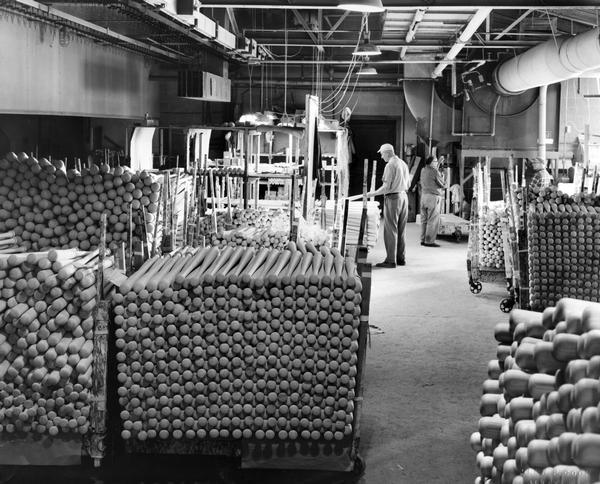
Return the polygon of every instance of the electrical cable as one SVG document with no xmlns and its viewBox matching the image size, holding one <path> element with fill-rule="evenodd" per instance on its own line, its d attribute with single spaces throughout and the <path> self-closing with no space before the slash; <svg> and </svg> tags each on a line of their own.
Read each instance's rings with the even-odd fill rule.
<svg viewBox="0 0 600 484">
<path fill-rule="evenodd" d="M 339 107 L 346 97 L 346 95 L 347 89 L 342 96 L 339 99 L 338 103 L 334 106 L 329 109 L 323 112 L 327 113 L 334 115 L 337 111 L 338 106 Z M 357 75 L 351 92 L 346 103 L 342 109 L 348 105 L 354 94 L 357 84 L 358 84 L 359 76 Z"/>
<path fill-rule="evenodd" d="M 320 110 L 325 113 L 332 113 L 338 107 L 340 103 L 345 97 L 350 87 L 350 81 L 344 90 L 338 94 L 338 96 L 325 106 Z M 355 86 L 358 81 L 358 77 L 356 75 Z"/>
<path fill-rule="evenodd" d="M 327 111 L 331 109 L 333 105 L 338 104 L 340 97 L 344 97 L 350 85 L 350 76 L 348 76 L 348 79 L 343 81 L 341 85 L 343 89 L 338 89 L 333 93 L 331 97 L 328 101 L 321 104 L 323 111 Z M 355 63 L 352 68 L 359 64 Z M 355 80 L 358 81 L 358 74 Z M 360 73 L 360 66 L 358 71 Z M 355 72 L 351 71 L 351 74 Z"/>
<path fill-rule="evenodd" d="M 353 73 L 354 69 L 359 62 L 353 58 L 344 76 L 344 77 L 340 83 L 326 98 L 322 100 L 322 104 L 326 104 L 336 98 L 339 92 L 340 92 L 345 88 L 347 83 L 349 83 L 349 79 Z"/>
<path fill-rule="evenodd" d="M 347 70 L 345 75 L 340 84 L 338 88 L 334 89 L 327 97 L 321 101 L 321 104 L 324 104 L 335 98 L 340 91 L 344 88 L 344 84 L 348 81 L 348 79 L 351 75 L 354 68 L 358 61 L 353 57 L 352 62 Z M 356 49 L 360 44 L 365 26 L 365 21 L 368 17 L 365 15 L 362 19 L 359 34 L 355 48 Z"/>
<path fill-rule="evenodd" d="M 288 57 L 287 59 L 288 49 L 288 42 L 287 19 L 287 10 L 284 10 L 284 22 L 285 42 L 285 46 L 284 50 L 285 54 L 284 63 L 284 113 L 287 117 L 287 65 Z"/>
<path fill-rule="evenodd" d="M 252 112 L 252 95 L 253 77 L 252 79 L 253 66 L 249 64 L 248 63 L 247 69 L 248 67 L 249 81 L 249 111 Z"/>
<path fill-rule="evenodd" d="M 296 52 L 293 54 L 288 54 L 287 58 L 294 58 L 299 56 L 302 52 L 304 48 L 305 47 L 299 47 L 297 52 Z M 285 58 L 285 55 L 279 55 L 272 52 L 273 58 Z"/>
<path fill-rule="evenodd" d="M 322 99 L 321 105 L 327 106 L 328 104 L 335 103 L 337 97 L 339 93 L 348 88 L 352 74 L 354 73 L 354 69 L 358 64 L 357 60 L 353 60 L 350 65 L 344 77 L 338 86 L 323 100 Z"/>
<path fill-rule="evenodd" d="M 264 106 L 264 94 L 265 86 L 264 73 L 265 69 L 263 64 L 261 64 L 261 89 L 260 94 L 261 92 L 260 108 L 263 113 L 265 109 Z"/>
</svg>

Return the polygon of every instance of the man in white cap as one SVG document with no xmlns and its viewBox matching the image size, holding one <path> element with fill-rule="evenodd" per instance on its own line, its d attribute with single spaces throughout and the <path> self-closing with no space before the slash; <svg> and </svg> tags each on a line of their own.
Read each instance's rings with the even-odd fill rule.
<svg viewBox="0 0 600 484">
<path fill-rule="evenodd" d="M 407 164 L 394 154 L 394 147 L 388 143 L 384 143 L 378 151 L 386 164 L 382 178 L 383 184 L 380 188 L 372 192 L 367 193 L 368 197 L 384 195 L 384 239 L 387 256 L 384 262 L 376 264 L 377 267 L 394 268 L 398 265 L 405 265 L 405 233 L 408 214 L 408 205 L 407 192 L 409 185 L 409 173 Z"/>
</svg>

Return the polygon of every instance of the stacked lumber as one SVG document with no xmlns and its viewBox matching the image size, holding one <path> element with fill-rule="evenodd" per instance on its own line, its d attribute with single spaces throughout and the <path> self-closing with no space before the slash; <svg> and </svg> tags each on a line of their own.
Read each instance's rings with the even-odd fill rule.
<svg viewBox="0 0 600 484">
<path fill-rule="evenodd" d="M 485 268 L 502 269 L 504 265 L 503 237 L 502 230 L 503 219 L 506 215 L 504 205 L 499 205 L 496 203 L 490 205 L 481 218 L 479 228 L 479 247 L 481 266 Z"/>
<path fill-rule="evenodd" d="M 222 248 L 227 247 L 244 247 L 261 248 L 284 249 L 289 241 L 289 236 L 288 232 L 279 232 L 269 229 L 262 229 L 254 227 L 249 227 L 245 228 L 222 232 L 219 234 L 213 234 L 210 238 L 210 245 Z"/>
<path fill-rule="evenodd" d="M 569 297 L 596 302 L 600 301 L 598 273 L 600 266 L 600 198 L 594 195 L 580 194 L 572 196 L 562 193 L 553 187 L 543 189 L 529 206 L 528 217 L 528 248 L 530 291 L 530 306 L 536 310 L 553 305 L 563 297 Z"/>
<path fill-rule="evenodd" d="M 81 250 L 94 250 L 100 242 L 100 219 L 103 212 L 108 214 L 107 243 L 114 250 L 121 241 L 129 241 L 129 232 L 135 230 L 135 223 L 131 222 L 131 213 L 144 212 L 148 232 L 152 234 L 160 191 L 160 183 L 148 172 L 133 172 L 123 167 L 112 168 L 107 165 L 95 165 L 79 170 L 67 170 L 62 160 L 49 161 L 43 158 L 38 160 L 23 153 L 19 154 L 10 153 L 0 160 L 0 170 L 3 176 L 0 182 L 0 233 L 12 231 L 20 247 L 27 251 L 37 251 L 53 248 L 77 248 Z"/>
<path fill-rule="evenodd" d="M 250 439 L 261 440 L 340 441 L 352 435 L 357 367 L 358 331 L 362 287 L 354 262 L 344 259 L 336 249 L 316 248 L 310 244 L 290 244 L 285 250 L 259 249 L 240 247 L 184 249 L 171 256 L 153 258 L 122 284 L 114 301 L 120 406 L 123 438 L 139 440 Z"/>
<path fill-rule="evenodd" d="M 591 483 L 600 480 L 600 304 L 566 298 L 540 313 L 516 309 L 511 312 L 509 322 L 495 326 L 495 337 L 499 343 L 496 358 L 488 363 L 488 379 L 483 383 L 478 430 L 471 437 L 471 446 L 477 453 L 477 463 L 480 473 L 475 482 L 508 484 L 533 482 L 564 483 Z"/>
<path fill-rule="evenodd" d="M 20 246 L 21 241 L 14 231 L 7 231 L 9 232 L 0 233 L 0 254 L 9 254 L 22 252 L 26 251 L 24 247 Z"/>
<path fill-rule="evenodd" d="M 94 322 L 93 315 L 96 305 L 96 286 L 97 252 L 90 253 L 71 250 L 52 251 L 0 256 L 0 400 L 0 433 L 30 432 L 53 435 L 76 432 L 84 435 L 89 430 L 94 346 Z"/>
<path fill-rule="evenodd" d="M 374 248 L 377 242 L 378 237 L 381 214 L 378 202 L 373 201 L 369 201 L 367 205 L 367 220 L 363 243 L 370 249 Z M 363 201 L 349 201 L 348 221 L 345 228 L 346 232 L 346 244 L 351 245 L 357 245 L 362 214 L 363 206 Z M 327 201 L 325 211 L 325 215 L 326 227 L 334 228 L 334 220 L 341 224 L 343 217 L 343 201 L 336 210 L 334 201 Z"/>
<path fill-rule="evenodd" d="M 198 219 L 197 224 L 200 237 L 209 238 L 216 234 L 217 236 L 227 230 L 241 229 L 251 227 L 262 229 L 271 228 L 277 231 L 284 231 L 289 230 L 289 213 L 283 210 L 253 209 L 252 208 L 246 209 L 235 208 L 231 210 L 231 217 L 228 211 L 220 212 L 216 214 L 217 226 L 215 230 L 213 216 L 205 216 Z"/>
</svg>

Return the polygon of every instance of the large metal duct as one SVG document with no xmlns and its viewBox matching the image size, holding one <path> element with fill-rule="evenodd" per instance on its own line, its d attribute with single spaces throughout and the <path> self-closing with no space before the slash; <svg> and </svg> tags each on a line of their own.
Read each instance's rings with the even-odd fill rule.
<svg viewBox="0 0 600 484">
<path fill-rule="evenodd" d="M 580 76 L 584 72 L 600 68 L 600 31 L 598 27 L 576 36 L 568 38 L 553 38 L 505 62 L 494 70 L 494 84 L 496 89 L 503 94 L 517 94 L 525 90 L 555 83 L 571 78 Z"/>
</svg>

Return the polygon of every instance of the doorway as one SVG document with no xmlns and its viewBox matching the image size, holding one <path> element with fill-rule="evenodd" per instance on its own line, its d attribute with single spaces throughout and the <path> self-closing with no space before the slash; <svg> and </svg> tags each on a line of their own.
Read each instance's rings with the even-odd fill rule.
<svg viewBox="0 0 600 484">
<path fill-rule="evenodd" d="M 368 189 L 371 190 L 371 181 L 373 160 L 377 160 L 376 181 L 376 187 L 381 186 L 381 179 L 383 174 L 385 162 L 381 158 L 378 152 L 379 147 L 384 143 L 390 143 L 394 146 L 396 146 L 398 127 L 400 124 L 400 120 L 396 118 L 392 119 L 381 119 L 358 118 L 350 120 L 350 129 L 352 134 L 355 152 L 353 156 L 349 171 L 350 175 L 349 186 L 349 194 L 354 195 L 361 194 L 362 190 L 364 167 L 364 158 L 369 160 L 369 168 Z"/>
</svg>

